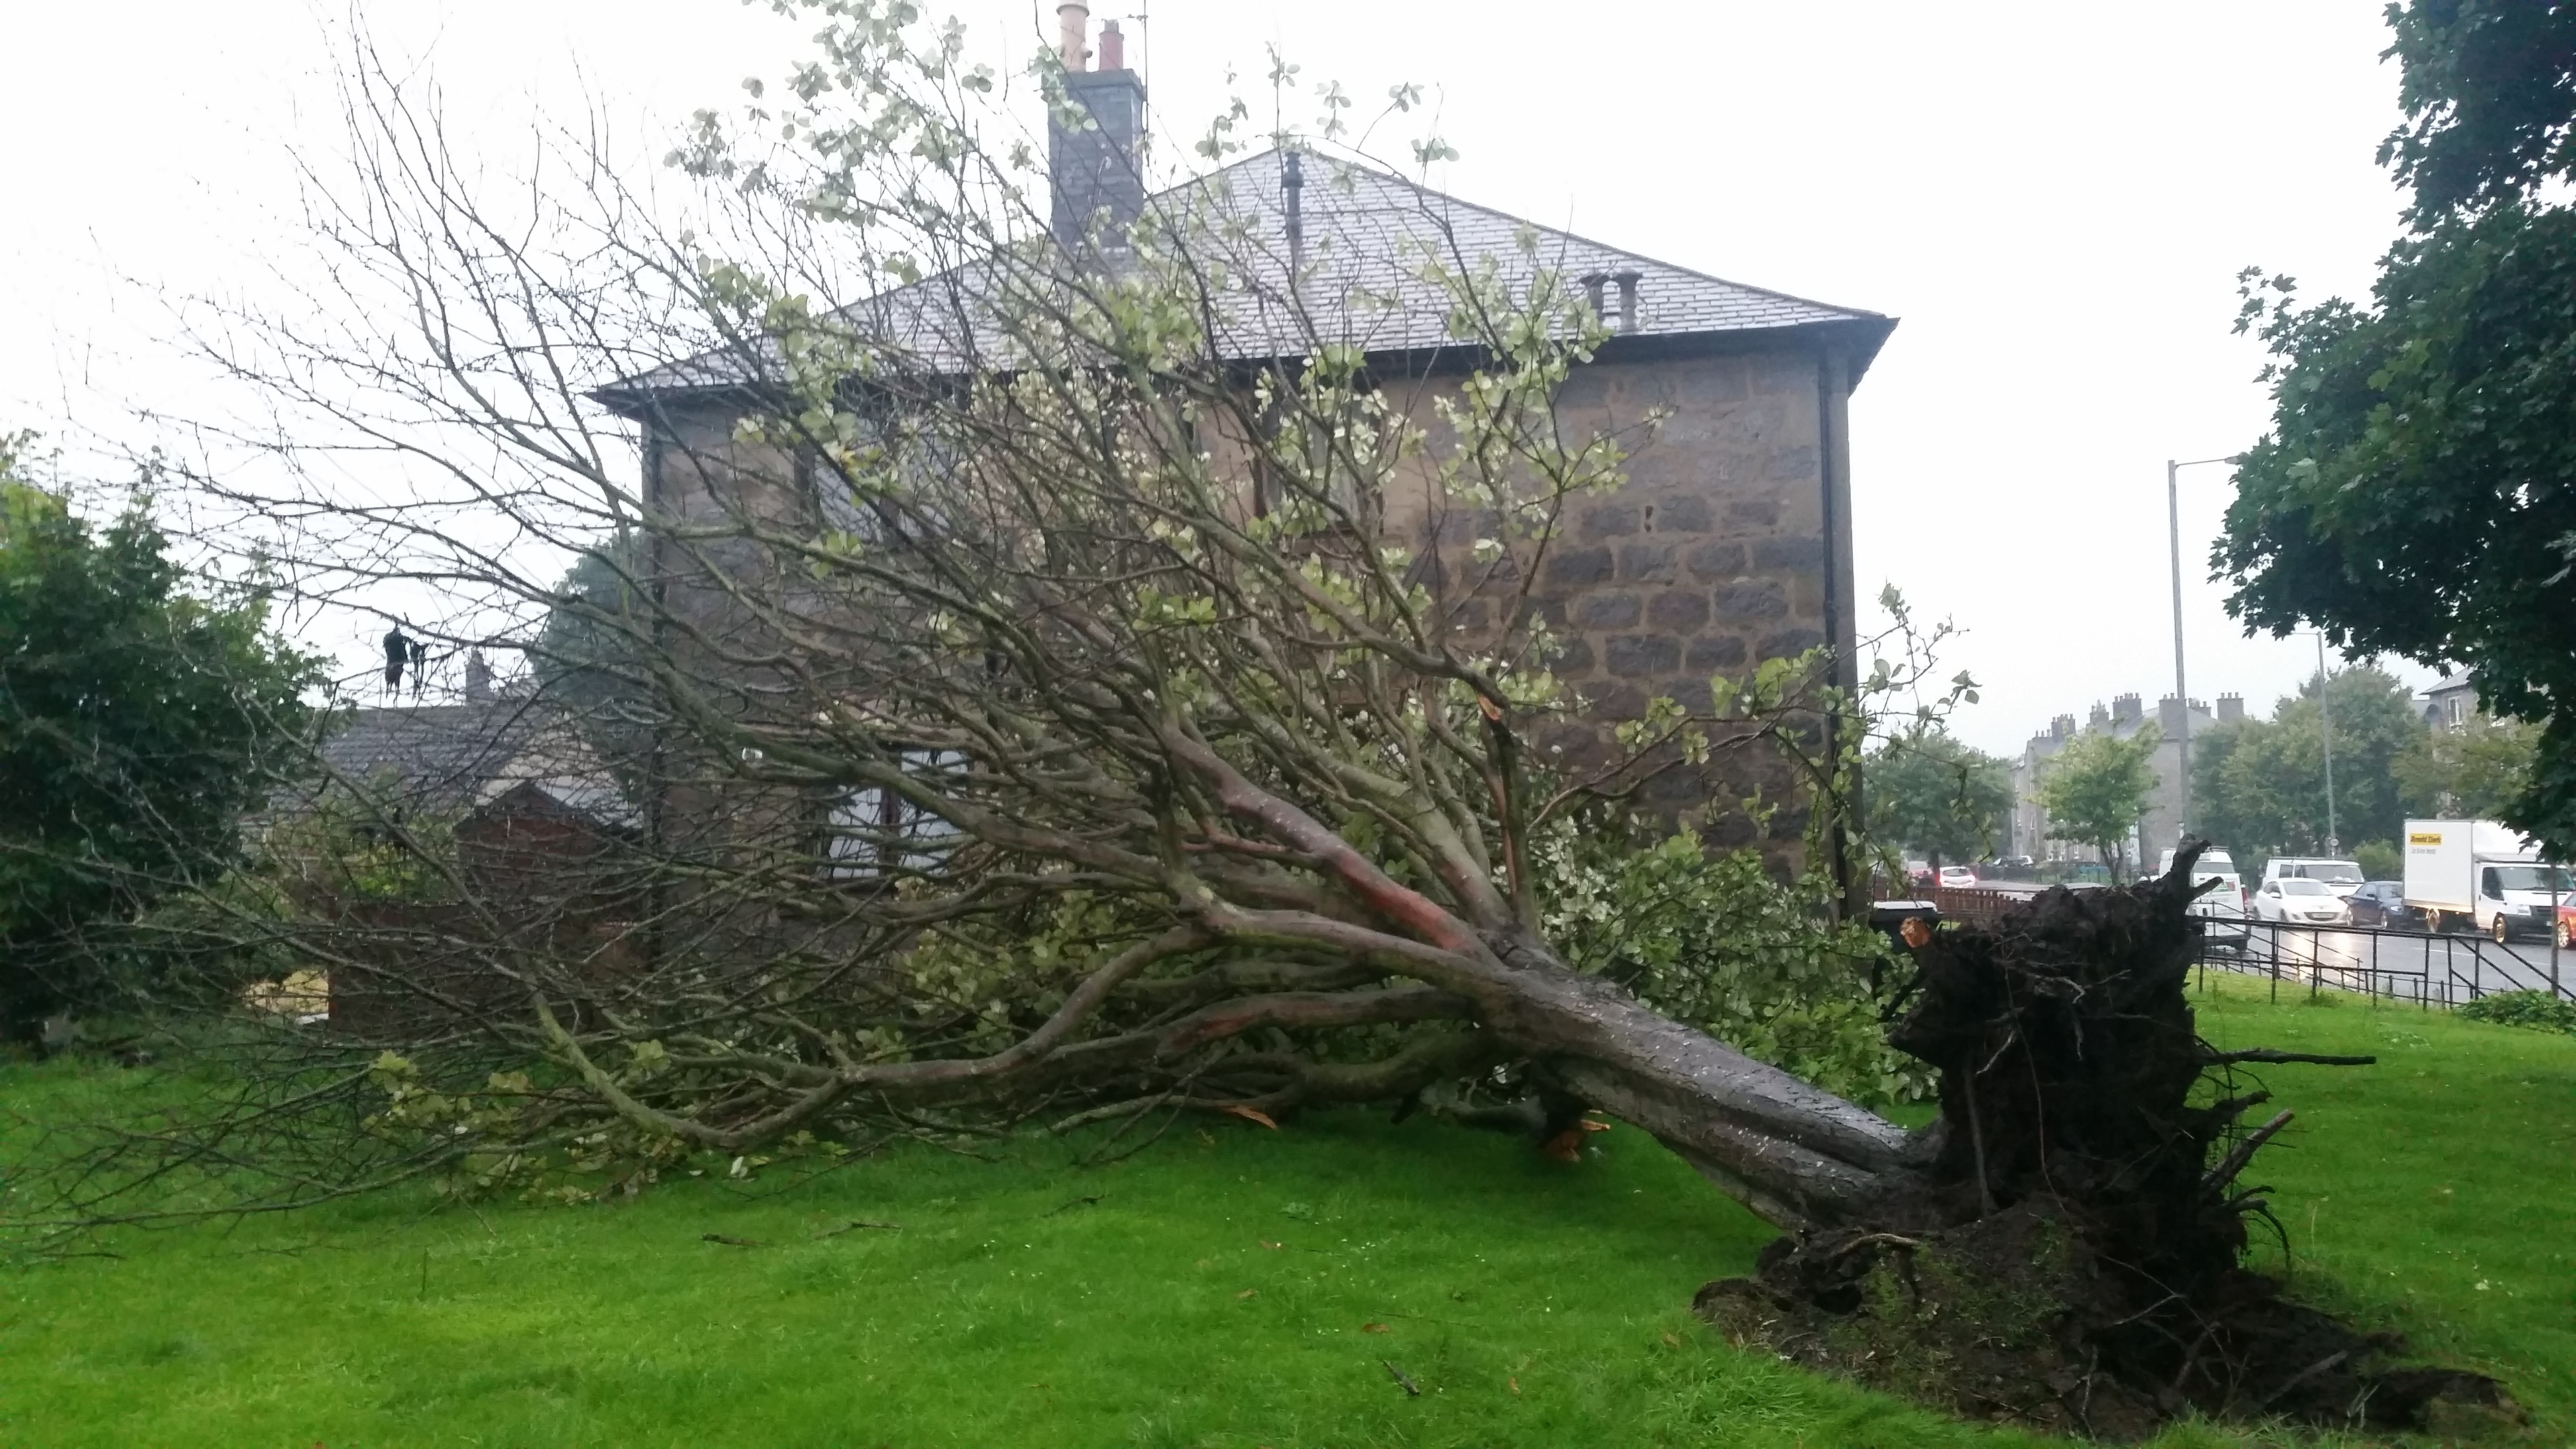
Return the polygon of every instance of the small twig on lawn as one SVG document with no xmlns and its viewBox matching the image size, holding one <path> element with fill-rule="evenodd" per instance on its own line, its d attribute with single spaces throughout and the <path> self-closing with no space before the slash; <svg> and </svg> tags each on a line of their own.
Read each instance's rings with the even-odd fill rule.
<svg viewBox="0 0 2576 1449">
<path fill-rule="evenodd" d="M 2205 1182 L 2214 1187 L 2229 1184 L 2268 1140 L 2292 1120 L 2295 1113 L 2284 1109 L 2238 1144 L 2206 1177 Z"/>
<path fill-rule="evenodd" d="M 2272 1049 L 2247 1049 L 2227 1052 L 2203 1052 L 2201 1059 L 2204 1064 L 2221 1065 L 2252 1062 L 2270 1064 L 2287 1063 L 2338 1066 L 2357 1066 L 2376 1065 L 2376 1055 L 2332 1055 L 2281 1051 Z"/>
<path fill-rule="evenodd" d="M 1079 1206 L 1095 1205 L 1102 1200 L 1105 1194 L 1096 1194 L 1075 1198 L 1059 1205 L 1041 1216 L 1053 1216 Z"/>
<path fill-rule="evenodd" d="M 863 1220 L 852 1220 L 841 1226 L 829 1229 L 814 1235 L 816 1240 L 828 1239 L 857 1229 L 892 1230 L 902 1230 L 902 1225 L 898 1223 Z"/>
<path fill-rule="evenodd" d="M 718 1233 L 709 1232 L 702 1235 L 701 1241 L 744 1248 L 758 1248 L 766 1245 L 759 1241 Z"/>
<path fill-rule="evenodd" d="M 1382 1359 L 1381 1362 L 1396 1384 L 1410 1397 L 1418 1397 L 1421 1391 L 1416 1383 L 1391 1361 Z"/>
</svg>

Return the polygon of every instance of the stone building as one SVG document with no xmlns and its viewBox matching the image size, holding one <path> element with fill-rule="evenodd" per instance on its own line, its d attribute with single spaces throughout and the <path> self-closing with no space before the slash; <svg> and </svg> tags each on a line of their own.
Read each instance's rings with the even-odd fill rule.
<svg viewBox="0 0 2576 1449">
<path fill-rule="evenodd" d="M 2164 851 L 2175 847 L 2188 819 L 2188 792 L 2181 765 L 2185 724 L 2192 738 L 2202 737 L 2215 726 L 2243 719 L 2242 696 L 2220 695 L 2215 711 L 2198 699 L 2185 704 L 2172 695 L 2162 697 L 2150 722 L 2138 694 L 2115 696 L 2108 706 L 2097 701 L 2080 730 L 2073 714 L 2056 715 L 2049 729 L 2033 736 L 2013 764 L 2014 800 L 2006 853 L 2027 856 L 2037 861 L 2080 862 L 2098 859 L 2091 847 L 2048 837 L 2048 817 L 2038 802 L 2037 790 L 2055 756 L 2081 736 L 2100 732 L 2125 740 L 2152 721 L 2159 737 L 2149 766 L 2157 778 L 2146 812 L 2123 853 L 2124 869 L 2152 869 Z"/>
<path fill-rule="evenodd" d="M 1579 505 L 1538 579 L 1538 605 L 1567 643 L 1556 673 L 1582 693 L 1597 721 L 1635 718 L 1658 693 L 1704 706 L 1710 677 L 1829 643 L 1849 679 L 1855 632 L 1848 400 L 1895 325 L 1894 318 L 1717 278 L 1473 204 L 1355 161 L 1288 149 L 1262 151 L 1150 195 L 1138 180 L 1147 139 L 1143 80 L 1124 66 L 1114 25 L 1099 37 L 1102 69 L 1090 70 L 1085 31 L 1067 29 L 1068 90 L 1096 125 L 1052 132 L 1054 236 L 1066 248 L 1099 248 L 1099 266 L 1117 267 L 1119 228 L 1155 214 L 1195 214 L 1257 244 L 1247 263 L 1309 314 L 1292 326 L 1257 315 L 1230 317 L 1229 347 L 1249 367 L 1296 361 L 1318 315 L 1365 352 L 1370 373 L 1411 419 L 1438 434 L 1438 408 L 1475 363 L 1448 327 L 1449 300 L 1419 276 L 1424 255 L 1576 278 L 1614 335 L 1562 388 L 1560 412 L 1571 426 L 1630 427 L 1660 408 L 1670 420 L 1626 462 L 1627 487 Z M 682 516 L 761 489 L 785 490 L 786 466 L 732 440 L 738 375 L 703 358 L 625 381 L 598 395 L 645 428 L 649 495 Z M 1778 800 L 1790 782 L 1774 768 L 1743 764 L 1735 774 L 1659 780 L 1649 806 L 1702 828 L 1718 844 L 1751 843 L 1756 832 L 1735 805 L 1754 784 Z M 1447 527 L 1428 471 L 1418 487 L 1385 500 L 1385 528 L 1436 559 Z M 950 274 L 859 304 L 885 315 L 926 315 L 964 283 Z M 1771 825 L 1775 841 L 1794 841 L 1803 820 L 1785 811 Z M 965 334 L 938 343 L 973 358 L 976 338 Z"/>
</svg>

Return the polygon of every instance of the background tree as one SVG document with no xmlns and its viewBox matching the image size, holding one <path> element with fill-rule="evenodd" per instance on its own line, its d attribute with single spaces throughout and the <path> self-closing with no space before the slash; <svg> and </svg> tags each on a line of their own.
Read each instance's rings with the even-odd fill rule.
<svg viewBox="0 0 2576 1449">
<path fill-rule="evenodd" d="M 2324 854 L 2329 848 L 2329 819 L 2325 804 L 2325 736 L 2321 733 L 2316 682 L 2311 678 L 2296 695 L 2279 698 L 2269 719 L 2248 718 L 2193 738 L 2192 819 L 2248 869 L 2276 854 Z M 2425 730 L 2406 685 L 2376 667 L 2358 666 L 2330 673 L 2326 691 L 2326 721 L 2331 731 L 2335 804 L 2331 825 L 2346 853 L 2366 842 L 2394 845 L 2408 812 L 2420 808 L 2404 785 L 2399 763 L 2424 744 Z"/>
<path fill-rule="evenodd" d="M 23 475 L 30 434 L 0 438 L 0 1038 L 33 1040 L 45 1015 L 102 990 L 94 937 L 175 891 L 219 873 L 234 855 L 241 816 L 261 799 L 284 748 L 308 719 L 299 695 L 316 677 L 313 663 L 275 638 L 260 594 L 202 588 L 169 556 L 166 541 L 139 498 L 100 531 Z"/>
<path fill-rule="evenodd" d="M 2048 763 L 2036 788 L 2037 801 L 2049 818 L 2049 836 L 2091 846 L 2116 880 L 2119 876 L 2125 847 L 2146 811 L 2148 798 L 2159 782 L 2151 763 L 2160 732 L 2150 723 L 2124 739 L 2105 731 L 2085 732 L 2058 752 Z"/>
<path fill-rule="evenodd" d="M 2313 621 L 2346 651 L 2475 666 L 2487 709 L 2541 725 L 2531 773 L 2503 818 L 2576 852 L 2576 480 L 2576 245 L 2576 213 L 2560 187 L 2576 164 L 2576 5 L 2520 0 L 2419 0 L 2390 8 L 2407 119 L 2380 154 L 2414 190 L 2407 231 L 2388 251 L 2367 306 L 2336 300 L 2299 308 L 2291 280 L 2248 273 L 2241 330 L 2254 327 L 2271 350 L 2272 430 L 2245 455 L 2215 566 L 2237 581 L 2228 608 L 2250 625 L 2283 633 Z"/>
<path fill-rule="evenodd" d="M 2432 726 L 2416 737 L 2394 761 L 2395 777 L 2411 814 L 2479 819 L 2501 817 L 2521 799 L 2529 786 L 2540 729 L 2526 721 L 2494 718 L 2478 710 L 2455 728 Z"/>
<path fill-rule="evenodd" d="M 1945 861 L 1971 861 L 1987 855 L 2014 797 L 2009 765 L 1959 741 L 1938 726 L 1926 725 L 1903 729 L 1873 751 L 1868 762 L 1866 799 L 1873 837 L 1917 851 L 1936 869 Z"/>
</svg>

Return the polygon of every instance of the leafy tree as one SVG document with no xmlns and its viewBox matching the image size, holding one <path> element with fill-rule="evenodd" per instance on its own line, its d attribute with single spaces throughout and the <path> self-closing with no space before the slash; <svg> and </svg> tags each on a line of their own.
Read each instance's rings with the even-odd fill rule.
<svg viewBox="0 0 2576 1449">
<path fill-rule="evenodd" d="M 1935 869 L 1945 861 L 1976 860 L 1988 852 L 2014 797 L 2007 763 L 1961 743 L 1938 726 L 1917 726 L 1888 739 L 1870 756 L 1865 801 L 1874 837 L 1919 851 Z"/>
<path fill-rule="evenodd" d="M 341 911 L 298 945 L 320 959 L 394 960 L 414 994 L 373 1043 L 343 1031 L 267 1048 L 292 1063 L 141 1147 L 235 1186 L 257 1164 L 289 1199 L 413 1175 L 591 1198 L 689 1164 L 738 1173 L 825 1142 L 1051 1123 L 1146 1139 L 1184 1110 L 1267 1123 L 1305 1106 L 1438 1103 L 1507 1089 L 1556 1145 L 1593 1109 L 1630 1122 L 1765 1216 L 1830 1256 L 1802 1272 L 1833 1294 L 1921 1249 L 1930 1283 L 2063 1234 L 2106 1271 L 2031 1280 L 2085 1339 L 2042 1378 L 2166 1405 L 2354 1403 L 2379 1389 L 2338 1368 L 2246 1381 L 2264 1296 L 2236 1268 L 2258 1195 L 2232 1186 L 2260 1139 L 2222 1146 L 2253 1098 L 2195 1088 L 2214 1060 L 2190 1028 L 2183 888 L 2054 896 L 2001 932 L 1922 932 L 1897 1048 L 1940 1074 L 1941 1125 L 1915 1133 L 1797 1074 L 1891 1096 L 1870 973 L 1886 943 L 1818 912 L 1833 886 L 1771 887 L 1753 854 L 1710 859 L 1690 840 L 1605 864 L 1582 892 L 1552 849 L 1722 751 L 1744 751 L 1747 777 L 1810 786 L 1771 808 L 1837 827 L 1868 696 L 1922 685 L 1916 665 L 1774 656 L 1740 676 L 1682 675 L 1614 726 L 1549 667 L 1564 655 L 1542 595 L 1576 500 L 1614 490 L 1661 408 L 1604 426 L 1559 411 L 1569 384 L 1612 337 L 1582 287 L 1525 232 L 1504 247 L 1449 230 L 1450 208 L 1398 177 L 1316 155 L 1307 206 L 1367 187 L 1366 226 L 1418 225 L 1403 263 L 1348 289 L 1205 189 L 1159 199 L 1107 249 L 1032 216 L 1034 149 L 987 143 L 1009 120 L 957 29 L 916 24 L 911 6 L 812 1 L 825 30 L 794 88 L 734 130 L 710 115 L 679 155 L 700 189 L 691 232 L 659 235 L 599 162 L 508 193 L 535 218 L 497 216 L 375 69 L 351 78 L 356 176 L 314 275 L 351 292 L 326 318 L 259 325 L 235 372 L 293 411 L 282 450 L 400 440 L 472 484 L 463 509 L 358 507 L 290 468 L 265 513 L 312 518 L 291 575 L 326 597 L 397 576 L 447 590 L 458 613 L 619 623 L 676 743 L 655 781 L 671 827 L 620 839 L 612 903 L 484 887 L 435 910 Z M 600 538 L 631 525 L 647 535 L 651 588 L 562 591 L 491 537 Z M 2137 817 L 2151 738 L 2078 749 L 2058 793 L 2068 818 Z M 269 1145 L 319 1117 L 362 1125 L 363 1150 L 272 1154 Z M 647 428 L 645 487 L 593 427 Z M 1370 338 L 1437 347 L 1437 372 L 1406 374 Z"/>
<path fill-rule="evenodd" d="M 2124 844 L 2145 814 L 2149 796 L 2159 781 L 2150 764 L 2161 733 L 2150 723 L 2124 739 L 2106 731 L 2087 732 L 2068 744 L 2048 762 L 2036 789 L 2037 800 L 2049 817 L 2049 837 L 2093 846 L 2116 880 Z"/>
<path fill-rule="evenodd" d="M 2411 814 L 2498 819 L 2512 809 L 2528 788 L 2540 730 L 2526 721 L 2494 718 L 2481 711 L 2471 715 L 2457 728 L 2425 729 L 2394 761 L 2395 776 Z"/>
<path fill-rule="evenodd" d="M 2406 685 L 2384 671 L 2363 665 L 2331 673 L 2325 694 L 2332 752 L 2335 805 L 2331 833 L 2325 804 L 2326 738 L 2321 731 L 2315 680 L 2277 702 L 2271 717 L 2223 725 L 2193 739 L 2193 818 L 2207 835 L 2245 863 L 2280 854 L 2315 854 L 2327 851 L 2330 833 L 2345 843 L 2395 839 L 2413 803 L 2402 783 L 2398 762 L 2422 744 L 2425 732 Z"/>
<path fill-rule="evenodd" d="M 2576 503 L 2576 247 L 2576 213 L 2559 188 L 2576 164 L 2576 5 L 2505 0 L 2418 0 L 2391 9 L 2408 120 L 2381 151 L 2414 192 L 2408 231 L 2386 254 L 2369 303 L 2294 304 L 2294 282 L 2248 273 L 2241 329 L 2256 328 L 2272 353 L 2272 430 L 2244 456 L 2215 565 L 2237 581 L 2228 607 L 2252 626 L 2284 633 L 2311 620 L 2348 652 L 2475 665 L 2489 710 L 2541 726 L 2528 778 L 2500 815 L 2565 851 L 2576 850 Z"/>
<path fill-rule="evenodd" d="M 100 531 L 22 476 L 26 434 L 0 441 L 0 756 L 0 1033 L 26 1040 L 45 1015 L 101 987 L 84 937 L 223 867 L 233 854 L 240 818 L 262 798 L 276 745 L 305 726 L 301 693 L 316 677 L 315 663 L 275 638 L 260 596 L 196 593 L 140 500 Z"/>
</svg>

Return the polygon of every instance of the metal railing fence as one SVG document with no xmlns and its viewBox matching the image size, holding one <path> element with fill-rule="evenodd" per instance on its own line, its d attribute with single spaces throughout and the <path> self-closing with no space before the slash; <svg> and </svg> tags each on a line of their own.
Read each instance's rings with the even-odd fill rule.
<svg viewBox="0 0 2576 1449">
<path fill-rule="evenodd" d="M 2310 993 L 2334 989 L 2426 1009 L 2455 1007 L 2501 991 L 2534 990 L 2576 1001 L 2576 951 L 2554 962 L 2548 941 L 2502 945 L 2485 936 L 2443 935 L 2388 928 L 2304 924 L 2250 920 L 2204 921 L 2196 967 L 2268 978 L 2276 1001 L 2285 987 Z"/>
</svg>

